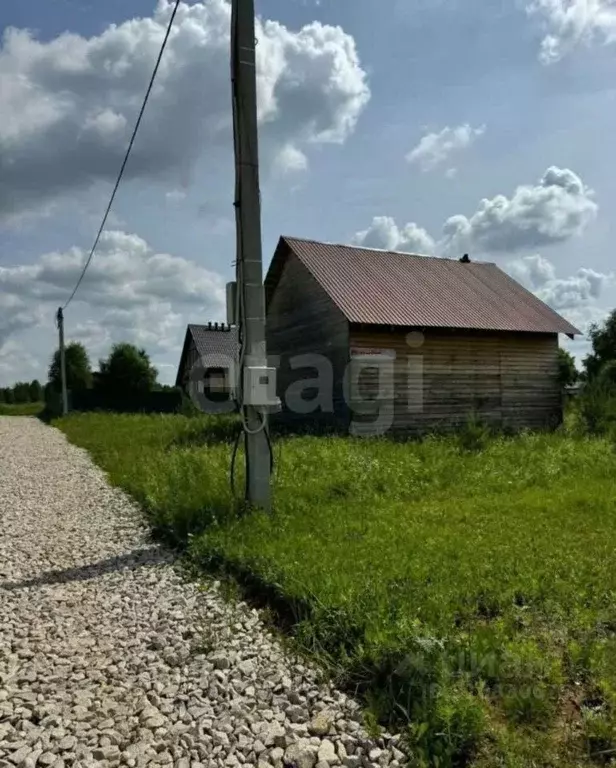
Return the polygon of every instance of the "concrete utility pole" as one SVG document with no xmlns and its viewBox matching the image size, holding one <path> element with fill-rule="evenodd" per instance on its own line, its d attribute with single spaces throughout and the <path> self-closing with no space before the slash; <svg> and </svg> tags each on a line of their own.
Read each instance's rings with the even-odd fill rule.
<svg viewBox="0 0 616 768">
<path fill-rule="evenodd" d="M 271 506 L 270 472 L 271 462 L 268 434 L 268 408 L 275 394 L 275 371 L 267 367 L 265 328 L 265 305 L 263 285 L 260 200 L 259 183 L 254 0 L 233 0 L 231 27 L 231 59 L 236 177 L 235 201 L 237 238 L 237 308 L 240 343 L 240 355 L 237 386 L 245 434 L 246 462 L 246 499 L 253 505 L 267 509 Z"/>
<path fill-rule="evenodd" d="M 68 414 L 68 402 L 66 376 L 65 346 L 64 341 L 64 324 L 63 309 L 60 307 L 57 312 L 57 323 L 59 331 L 59 339 L 60 361 L 61 377 L 62 399 L 63 416 Z"/>
</svg>

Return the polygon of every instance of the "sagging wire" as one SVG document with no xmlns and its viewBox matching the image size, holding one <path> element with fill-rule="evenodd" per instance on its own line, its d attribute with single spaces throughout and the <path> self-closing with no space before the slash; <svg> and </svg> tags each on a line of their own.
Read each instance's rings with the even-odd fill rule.
<svg viewBox="0 0 616 768">
<path fill-rule="evenodd" d="M 117 178 L 100 226 L 88 257 L 82 271 L 72 292 L 63 307 L 64 310 L 69 306 L 81 284 L 89 267 L 102 234 L 123 176 L 151 93 L 162 59 L 173 25 L 181 0 L 176 0 L 149 83 L 144 99 Z"/>
</svg>

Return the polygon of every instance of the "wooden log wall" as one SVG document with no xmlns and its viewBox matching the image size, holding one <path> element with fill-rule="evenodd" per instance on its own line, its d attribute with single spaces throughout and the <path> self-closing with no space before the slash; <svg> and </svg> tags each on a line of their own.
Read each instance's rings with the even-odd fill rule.
<svg viewBox="0 0 616 768">
<path fill-rule="evenodd" d="M 389 415 L 394 433 L 420 434 L 431 431 L 451 431 L 462 425 L 473 412 L 483 421 L 499 429 L 515 431 L 525 428 L 538 429 L 556 427 L 562 419 L 562 397 L 557 378 L 557 358 L 558 340 L 556 334 L 536 334 L 427 330 L 421 347 L 412 349 L 406 342 L 406 333 L 365 330 L 352 327 L 350 333 L 350 347 L 392 349 L 396 354 L 394 366 L 394 399 L 380 403 L 381 418 Z M 369 435 L 374 416 L 354 416 L 354 432 Z M 415 375 L 409 375 L 409 359 L 414 367 Z M 416 405 L 423 400 L 421 409 Z"/>
<path fill-rule="evenodd" d="M 347 320 L 306 268 L 293 254 L 289 254 L 267 307 L 266 337 L 268 357 L 278 357 L 277 392 L 283 403 L 283 411 L 272 418 L 273 425 L 312 429 L 333 428 L 345 429 L 348 418 L 347 410 L 343 394 L 343 378 L 348 358 L 349 328 Z M 332 412 L 297 413 L 290 405 L 289 388 L 303 380 L 313 378 L 318 374 L 311 368 L 292 369 L 293 359 L 306 354 L 319 354 L 330 360 L 333 372 Z M 306 390 L 306 400 L 314 395 Z"/>
</svg>

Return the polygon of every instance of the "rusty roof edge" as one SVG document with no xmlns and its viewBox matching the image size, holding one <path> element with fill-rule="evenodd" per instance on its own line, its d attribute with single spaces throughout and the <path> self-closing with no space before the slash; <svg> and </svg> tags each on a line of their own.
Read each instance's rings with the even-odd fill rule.
<svg viewBox="0 0 616 768">
<path fill-rule="evenodd" d="M 330 246 L 340 248 L 364 251 L 368 251 L 383 255 L 394 254 L 406 257 L 421 259 L 425 259 L 456 263 L 460 259 L 402 251 L 377 248 L 359 245 L 344 243 L 337 243 L 332 241 L 318 240 L 284 235 L 280 237 L 291 247 L 291 242 L 296 241 L 302 243 Z M 479 260 L 473 260 L 469 263 L 483 265 L 494 264 L 494 262 Z"/>
<path fill-rule="evenodd" d="M 567 330 L 559 328 L 557 332 L 569 335 L 584 335 L 581 331 L 558 312 L 524 286 L 496 264 L 491 265 L 508 279 L 517 285 L 534 303 L 538 302 L 543 310 L 548 312 L 567 326 Z"/>
<path fill-rule="evenodd" d="M 479 327 L 476 325 L 462 325 L 438 324 L 429 322 L 418 324 L 412 324 L 393 322 L 368 322 L 356 320 L 349 320 L 350 327 L 382 328 L 411 329 L 443 330 L 454 331 L 474 331 L 480 333 L 498 333 L 502 334 L 509 333 L 513 334 L 548 335 L 557 334 L 570 335 L 567 331 L 534 330 L 491 327 L 487 326 L 483 327 Z"/>
</svg>

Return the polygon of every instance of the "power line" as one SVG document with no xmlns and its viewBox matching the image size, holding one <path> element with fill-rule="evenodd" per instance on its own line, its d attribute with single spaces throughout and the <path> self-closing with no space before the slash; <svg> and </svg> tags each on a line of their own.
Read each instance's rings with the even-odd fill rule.
<svg viewBox="0 0 616 768">
<path fill-rule="evenodd" d="M 120 184 L 133 146 L 160 64 L 167 44 L 174 21 L 181 0 L 176 0 L 158 56 L 136 123 L 116 182 L 107 207 L 90 253 L 78 280 L 69 298 L 62 309 L 66 309 L 74 297 L 82 281 L 89 266 L 103 231 L 118 189 Z"/>
</svg>

